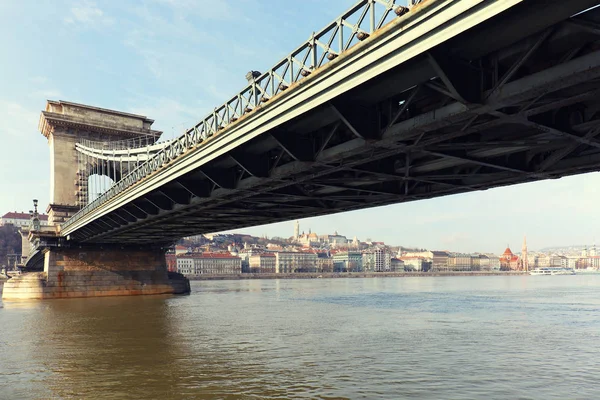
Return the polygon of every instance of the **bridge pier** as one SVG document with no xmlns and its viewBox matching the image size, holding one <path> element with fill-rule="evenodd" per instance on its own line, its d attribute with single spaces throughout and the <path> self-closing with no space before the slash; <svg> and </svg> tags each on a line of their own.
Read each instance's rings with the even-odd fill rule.
<svg viewBox="0 0 600 400">
<path fill-rule="evenodd" d="M 150 129 L 153 121 L 147 117 L 62 101 L 49 101 L 40 118 L 40 131 L 48 140 L 50 151 L 50 204 L 47 209 L 51 226 L 24 232 L 24 253 L 29 255 L 26 266 L 29 272 L 13 277 L 4 284 L 2 299 L 47 299 L 84 297 L 190 293 L 189 281 L 181 275 L 167 272 L 164 248 L 152 245 L 143 247 L 130 245 L 84 244 L 68 240 L 60 234 L 60 225 L 70 218 L 92 199 L 88 180 L 93 173 L 107 179 L 117 180 L 117 165 L 119 169 L 119 177 L 131 168 L 130 159 L 124 164 L 121 159 L 103 164 L 101 168 L 89 159 L 80 158 L 77 147 L 84 140 L 103 144 L 108 155 L 119 150 L 121 145 L 111 147 L 110 142 L 124 142 L 154 144 L 162 132 Z M 94 188 L 97 196 L 102 188 Z"/>
<path fill-rule="evenodd" d="M 29 272 L 12 278 L 4 284 L 3 299 L 46 299 L 90 297 L 168 294 L 184 294 L 190 292 L 189 281 L 181 275 L 168 272 L 163 248 L 149 248 L 114 246 L 96 246 L 51 247 L 44 250 L 44 272 Z"/>
</svg>

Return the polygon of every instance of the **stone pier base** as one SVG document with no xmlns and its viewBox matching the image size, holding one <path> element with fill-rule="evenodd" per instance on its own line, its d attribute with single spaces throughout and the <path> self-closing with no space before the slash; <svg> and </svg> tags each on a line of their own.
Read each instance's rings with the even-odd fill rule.
<svg viewBox="0 0 600 400">
<path fill-rule="evenodd" d="M 184 294 L 190 291 L 189 281 L 180 274 L 167 272 L 164 252 L 159 249 L 146 250 L 121 248 L 55 248 L 45 251 L 44 272 L 28 272 L 5 281 L 2 299 L 48 299 L 86 297 L 163 294 Z"/>
</svg>

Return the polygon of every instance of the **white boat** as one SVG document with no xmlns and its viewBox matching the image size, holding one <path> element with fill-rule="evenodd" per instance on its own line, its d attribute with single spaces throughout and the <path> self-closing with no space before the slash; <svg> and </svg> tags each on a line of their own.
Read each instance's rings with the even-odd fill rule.
<svg viewBox="0 0 600 400">
<path fill-rule="evenodd" d="M 551 271 L 547 268 L 537 268 L 529 272 L 530 275 L 552 275 Z"/>
<path fill-rule="evenodd" d="M 530 275 L 574 275 L 576 274 L 574 270 L 573 269 L 557 267 L 546 267 L 542 268 L 537 268 L 531 271 L 530 270 Z"/>
<path fill-rule="evenodd" d="M 563 268 L 557 268 L 552 270 L 552 275 L 574 275 L 576 274 L 574 270 L 575 269 Z"/>
</svg>

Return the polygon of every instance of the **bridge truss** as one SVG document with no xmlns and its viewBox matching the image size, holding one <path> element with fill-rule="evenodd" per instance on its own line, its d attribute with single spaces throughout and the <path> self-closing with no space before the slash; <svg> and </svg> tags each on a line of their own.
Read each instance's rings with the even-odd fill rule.
<svg viewBox="0 0 600 400">
<path fill-rule="evenodd" d="M 600 64 L 600 9 L 585 10 L 596 1 L 515 1 L 500 14 L 427 48 L 428 32 L 419 31 L 419 26 L 468 1 L 429 0 L 408 14 L 392 2 L 365 0 L 320 32 L 273 69 L 255 79 L 242 92 L 173 142 L 140 159 L 115 185 L 62 226 L 63 234 L 76 241 L 110 243 L 165 243 L 184 236 L 433 197 L 600 170 Z M 420 53 L 408 44 L 395 51 L 408 53 L 404 62 L 384 70 L 387 58 L 377 61 L 382 72 L 352 87 L 352 75 L 341 81 L 326 101 L 297 106 L 296 114 L 278 124 L 251 125 L 289 98 L 336 73 L 342 74 L 347 62 L 360 63 L 360 54 L 373 51 L 392 35 L 418 35 L 423 49 Z M 503 3 L 472 1 L 475 10 Z M 257 134 L 231 136 L 246 125 Z M 94 146 L 81 146 L 82 151 L 92 151 Z M 131 153 L 131 149 L 113 150 Z"/>
</svg>

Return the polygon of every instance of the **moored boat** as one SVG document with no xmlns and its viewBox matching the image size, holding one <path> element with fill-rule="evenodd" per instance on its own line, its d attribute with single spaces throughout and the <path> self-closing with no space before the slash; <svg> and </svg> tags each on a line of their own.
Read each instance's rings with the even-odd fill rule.
<svg viewBox="0 0 600 400">
<path fill-rule="evenodd" d="M 531 271 L 530 270 L 530 275 L 574 275 L 576 274 L 574 270 L 573 269 L 557 267 L 545 267 L 541 268 L 537 268 Z"/>
</svg>

